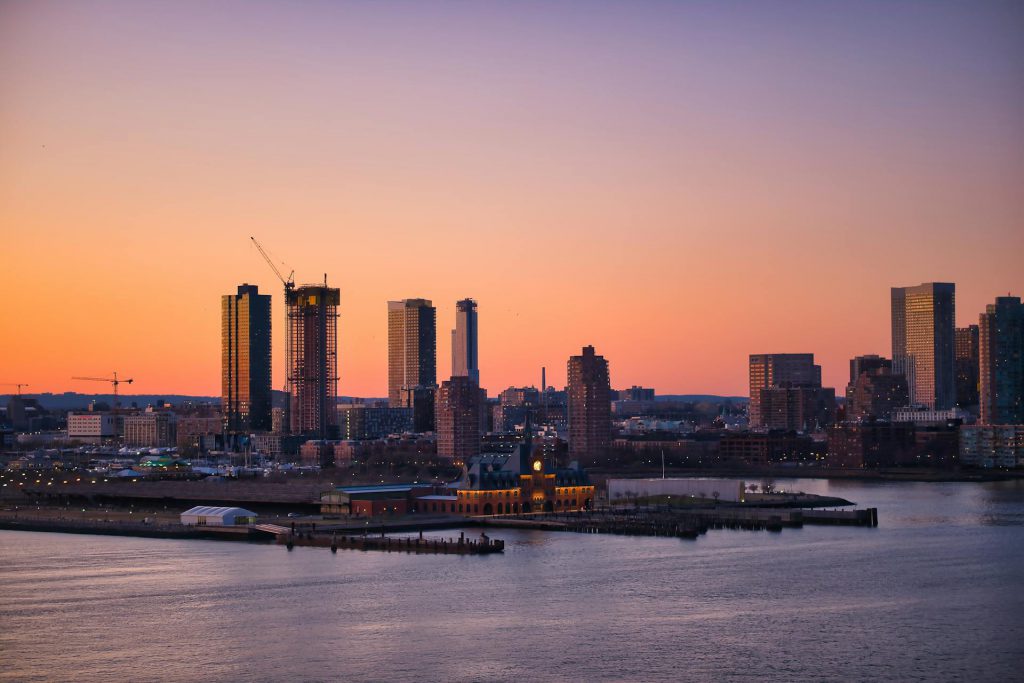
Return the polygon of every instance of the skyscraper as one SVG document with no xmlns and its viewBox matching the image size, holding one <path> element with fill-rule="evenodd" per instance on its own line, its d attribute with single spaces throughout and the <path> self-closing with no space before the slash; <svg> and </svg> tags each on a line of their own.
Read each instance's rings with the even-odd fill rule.
<svg viewBox="0 0 1024 683">
<path fill-rule="evenodd" d="M 464 376 L 455 376 L 442 383 L 436 394 L 437 452 L 439 457 L 453 460 L 458 463 L 466 463 L 471 457 L 480 454 L 481 430 L 483 399 L 481 390 L 472 378 Z"/>
<path fill-rule="evenodd" d="M 955 339 L 956 405 L 965 408 L 979 405 L 980 358 L 979 353 L 979 325 L 974 325 L 955 329 Z"/>
<path fill-rule="evenodd" d="M 389 402 L 390 407 L 404 407 L 413 409 L 414 430 L 421 432 L 433 431 L 435 426 L 434 407 L 436 384 L 436 310 L 429 299 L 407 299 L 388 302 Z"/>
<path fill-rule="evenodd" d="M 292 433 L 319 439 L 333 438 L 337 420 L 336 402 L 338 377 L 337 368 L 337 307 L 340 303 L 340 289 L 327 287 L 326 280 L 324 285 L 306 285 L 286 290 L 287 315 L 288 321 L 287 378 L 290 395 L 290 425 Z"/>
<path fill-rule="evenodd" d="M 951 283 L 926 283 L 918 286 L 891 288 L 892 354 L 894 371 L 905 376 L 909 385 L 910 403 L 938 410 L 950 409 L 955 403 L 954 323 L 955 317 L 955 285 Z"/>
<path fill-rule="evenodd" d="M 909 402 L 907 383 L 904 376 L 893 372 L 891 360 L 875 355 L 867 355 L 851 359 L 850 382 L 846 389 L 845 419 L 850 422 L 875 418 L 887 420 L 894 409 L 905 407 Z"/>
<path fill-rule="evenodd" d="M 1024 308 L 1019 297 L 997 297 L 995 304 L 989 304 L 979 320 L 980 344 L 980 417 L 982 423 L 993 425 L 1024 424 Z"/>
<path fill-rule="evenodd" d="M 222 408 L 226 432 L 233 433 L 271 430 L 271 295 L 259 295 L 257 286 L 244 284 L 237 287 L 237 294 L 222 295 Z"/>
<path fill-rule="evenodd" d="M 785 386 L 821 387 L 821 367 L 814 364 L 814 355 L 809 353 L 783 353 L 781 354 L 752 354 L 749 358 L 749 379 L 750 391 L 749 422 L 751 427 L 763 427 L 761 412 L 761 390 Z"/>
<path fill-rule="evenodd" d="M 451 377 L 469 377 L 479 385 L 478 350 L 477 303 L 472 299 L 467 298 L 456 303 L 456 325 L 452 332 L 452 354 Z"/>
<path fill-rule="evenodd" d="M 611 395 L 609 365 L 603 356 L 596 355 L 594 346 L 585 346 L 579 356 L 571 356 L 568 361 L 568 408 L 569 454 L 574 460 L 601 455 L 610 447 L 611 435 Z"/>
</svg>

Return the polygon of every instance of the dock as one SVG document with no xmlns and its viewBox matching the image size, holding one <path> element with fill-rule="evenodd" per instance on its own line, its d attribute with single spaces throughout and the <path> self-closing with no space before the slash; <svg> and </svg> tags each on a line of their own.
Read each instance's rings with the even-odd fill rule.
<svg viewBox="0 0 1024 683">
<path fill-rule="evenodd" d="M 504 552 L 504 541 L 490 538 L 482 533 L 479 540 L 466 539 L 464 531 L 458 538 L 445 539 L 441 538 L 426 539 L 421 534 L 417 537 L 405 537 L 358 535 L 340 535 L 336 533 L 292 533 L 280 526 L 285 532 L 275 532 L 276 543 L 286 546 L 289 551 L 298 546 L 330 548 L 332 552 L 342 549 L 368 551 L 400 552 L 418 554 L 438 554 L 483 555 Z"/>
</svg>

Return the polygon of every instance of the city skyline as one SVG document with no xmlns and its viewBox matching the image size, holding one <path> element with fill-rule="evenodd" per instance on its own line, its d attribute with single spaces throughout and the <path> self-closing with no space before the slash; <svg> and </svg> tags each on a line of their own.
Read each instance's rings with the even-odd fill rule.
<svg viewBox="0 0 1024 683">
<path fill-rule="evenodd" d="M 260 5 L 172 6 L 116 3 L 82 6 L 44 2 L 0 6 L 0 86 L 6 94 L 0 127 L 7 142 L 0 164 L 0 224 L 8 249 L 0 284 L 11 293 L 2 310 L 13 331 L 0 339 L 6 381 L 29 382 L 31 392 L 82 390 L 69 377 L 124 372 L 138 393 L 219 394 L 217 296 L 246 281 L 275 296 L 274 349 L 286 348 L 278 283 L 247 238 L 253 234 L 303 283 L 331 272 L 340 290 L 338 368 L 342 395 L 383 395 L 387 375 L 385 302 L 413 292 L 436 300 L 441 321 L 453 320 L 454 302 L 470 293 L 488 313 L 479 337 L 484 385 L 492 396 L 506 386 L 538 382 L 539 367 L 549 367 L 551 384 L 564 387 L 563 358 L 588 343 L 615 360 L 616 378 L 669 393 L 746 394 L 747 355 L 807 349 L 822 366 L 824 386 L 844 387 L 850 357 L 889 353 L 888 287 L 917 282 L 956 282 L 958 327 L 974 324 L 994 297 L 1024 291 L 1018 256 L 1024 249 L 1024 213 L 1019 190 L 1024 173 L 1024 98 L 1017 79 L 1024 52 L 1016 31 L 1021 9 L 1008 6 L 905 5 L 870 14 L 835 5 L 793 8 L 657 5 L 589 12 L 579 6 L 419 8 Z M 272 386 L 284 387 L 284 363 L 277 357 Z M 448 334 L 440 335 L 437 354 L 450 357 Z M 39 300 L 59 302 L 60 316 Z M 728 28 L 732 41 L 713 40 Z"/>
</svg>

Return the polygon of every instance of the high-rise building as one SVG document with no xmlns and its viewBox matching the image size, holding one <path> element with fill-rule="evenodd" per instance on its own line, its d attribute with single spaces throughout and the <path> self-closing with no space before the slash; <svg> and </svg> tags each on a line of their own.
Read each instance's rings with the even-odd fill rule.
<svg viewBox="0 0 1024 683">
<path fill-rule="evenodd" d="M 893 373 L 891 361 L 877 356 L 856 358 L 851 361 L 851 381 L 846 390 L 845 421 L 861 421 L 871 419 L 888 419 L 895 409 L 907 406 L 909 402 L 909 393 L 905 376 Z M 863 364 L 856 361 L 867 359 Z"/>
<path fill-rule="evenodd" d="M 465 463 L 470 458 L 480 453 L 481 434 L 481 413 L 483 406 L 484 397 L 480 388 L 472 378 L 465 376 L 455 376 L 441 384 L 436 395 L 437 449 L 437 457 L 450 459 L 458 463 Z"/>
<path fill-rule="evenodd" d="M 989 304 L 981 315 L 979 324 L 980 358 L 980 418 L 982 423 L 994 425 L 1024 424 L 1024 309 L 1020 297 L 997 297 L 995 304 Z"/>
<path fill-rule="evenodd" d="M 891 290 L 892 354 L 894 371 L 907 377 L 911 403 L 934 409 L 949 409 L 955 404 L 954 324 L 955 316 L 955 285 L 951 283 L 927 283 L 912 287 L 898 287 Z"/>
<path fill-rule="evenodd" d="M 974 325 L 955 329 L 955 340 L 956 404 L 962 408 L 977 406 L 979 402 L 980 363 L 979 348 L 979 325 Z"/>
<path fill-rule="evenodd" d="M 480 382 L 478 360 L 478 338 L 477 303 L 472 299 L 467 298 L 456 303 L 456 325 L 452 332 L 452 356 L 451 377 L 470 377 L 478 386 Z"/>
<path fill-rule="evenodd" d="M 388 302 L 389 402 L 390 407 L 413 409 L 414 430 L 420 432 L 433 431 L 435 426 L 434 408 L 436 385 L 436 310 L 429 299 L 407 299 Z"/>
<path fill-rule="evenodd" d="M 329 286 L 325 285 L 304 285 L 287 291 L 288 343 L 287 378 L 290 397 L 289 406 L 291 433 L 317 439 L 333 438 L 337 422 L 336 402 L 338 377 L 337 366 L 337 308 L 340 303 L 340 290 Z"/>
<path fill-rule="evenodd" d="M 815 432 L 826 428 L 834 422 L 836 406 L 834 389 L 817 386 L 792 385 L 784 384 L 761 389 L 759 393 L 760 427 L 804 432 Z"/>
<path fill-rule="evenodd" d="M 611 395 L 609 365 L 604 357 L 596 354 L 593 346 L 585 346 L 579 356 L 571 356 L 568 361 L 568 411 L 569 455 L 574 459 L 597 456 L 607 451 L 611 440 Z"/>
<path fill-rule="evenodd" d="M 244 284 L 237 287 L 237 294 L 222 296 L 222 407 L 225 429 L 231 433 L 271 430 L 271 296 L 258 294 L 258 286 Z"/>
<path fill-rule="evenodd" d="M 782 354 L 752 354 L 749 358 L 749 379 L 750 391 L 749 422 L 751 427 L 764 427 L 761 415 L 761 390 L 775 387 L 790 386 L 821 387 L 821 367 L 814 364 L 814 356 L 810 353 L 786 353 Z"/>
</svg>

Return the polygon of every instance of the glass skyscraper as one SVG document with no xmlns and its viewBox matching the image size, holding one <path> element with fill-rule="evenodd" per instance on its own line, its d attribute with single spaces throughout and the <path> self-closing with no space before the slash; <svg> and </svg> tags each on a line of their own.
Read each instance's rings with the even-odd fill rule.
<svg viewBox="0 0 1024 683">
<path fill-rule="evenodd" d="M 242 284 L 237 289 L 237 295 L 222 295 L 222 408 L 226 432 L 233 433 L 271 430 L 271 295 L 259 295 L 257 286 Z"/>
<path fill-rule="evenodd" d="M 956 396 L 955 354 L 955 285 L 951 283 L 926 283 L 912 287 L 891 288 L 892 352 L 893 370 L 907 378 L 911 405 L 922 405 L 935 410 L 944 410 L 954 407 Z"/>
</svg>

